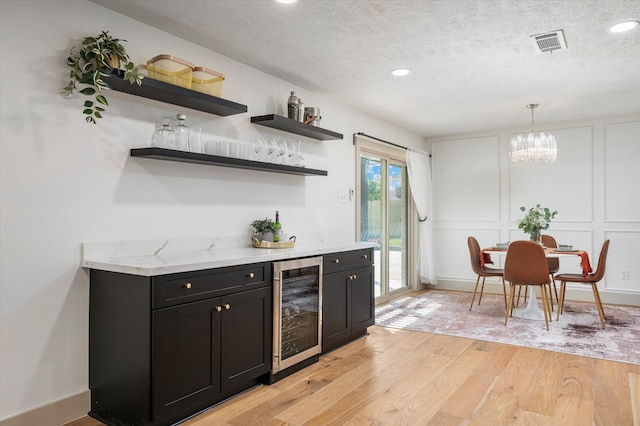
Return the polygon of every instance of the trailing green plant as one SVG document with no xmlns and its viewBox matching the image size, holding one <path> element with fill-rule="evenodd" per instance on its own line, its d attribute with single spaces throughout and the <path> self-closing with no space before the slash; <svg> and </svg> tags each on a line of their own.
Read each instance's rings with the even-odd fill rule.
<svg viewBox="0 0 640 426">
<path fill-rule="evenodd" d="M 525 233 L 529 234 L 531 240 L 535 240 L 540 237 L 542 230 L 548 229 L 552 218 L 555 218 L 558 213 L 557 211 L 552 211 L 551 210 L 538 204 L 535 207 L 529 208 L 526 216 L 519 221 L 518 228 L 523 230 Z M 523 212 L 527 210 L 524 206 L 519 208 Z"/>
<path fill-rule="evenodd" d="M 102 31 L 99 35 L 92 37 L 85 37 L 78 49 L 72 48 L 66 61 L 71 70 L 69 74 L 69 82 L 63 89 L 64 95 L 71 95 L 76 91 L 92 99 L 85 100 L 83 107 L 86 122 L 96 124 L 96 119 L 102 118 L 102 113 L 109 104 L 102 91 L 111 89 L 110 85 L 102 78 L 112 75 L 112 70 L 121 70 L 121 66 L 125 69 L 123 78 L 131 83 L 141 85 L 143 77 L 130 59 L 122 43 L 127 41 L 111 37 L 108 31 Z M 86 86 L 79 90 L 77 84 Z"/>
</svg>

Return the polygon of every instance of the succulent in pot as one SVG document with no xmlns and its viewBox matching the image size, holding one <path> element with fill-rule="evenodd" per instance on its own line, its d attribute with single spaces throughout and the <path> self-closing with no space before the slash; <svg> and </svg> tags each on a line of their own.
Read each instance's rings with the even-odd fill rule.
<svg viewBox="0 0 640 426">
<path fill-rule="evenodd" d="M 102 118 L 102 113 L 108 105 L 107 100 L 101 91 L 112 89 L 103 78 L 116 73 L 131 83 L 141 85 L 143 77 L 130 59 L 122 43 L 127 41 L 110 36 L 108 31 L 103 31 L 98 35 L 84 38 L 79 48 L 72 48 L 66 60 L 67 66 L 71 68 L 69 75 L 69 82 L 63 89 L 64 95 L 70 95 L 77 91 L 90 98 L 84 102 L 83 109 L 86 122 L 96 124 L 96 119 Z M 85 86 L 79 90 L 78 84 Z"/>
</svg>

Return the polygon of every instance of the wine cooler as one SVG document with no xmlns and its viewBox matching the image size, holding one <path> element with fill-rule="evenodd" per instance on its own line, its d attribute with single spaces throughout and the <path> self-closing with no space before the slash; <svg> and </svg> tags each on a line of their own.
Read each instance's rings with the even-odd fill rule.
<svg viewBox="0 0 640 426">
<path fill-rule="evenodd" d="M 271 376 L 272 383 L 318 360 L 321 352 L 322 262 L 322 257 L 313 257 L 273 263 L 273 273 L 274 279 L 273 358 Z"/>
</svg>

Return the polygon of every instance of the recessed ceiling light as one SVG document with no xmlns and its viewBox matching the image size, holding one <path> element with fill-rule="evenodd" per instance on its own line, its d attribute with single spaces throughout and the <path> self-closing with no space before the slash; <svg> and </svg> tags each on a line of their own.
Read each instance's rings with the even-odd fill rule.
<svg viewBox="0 0 640 426">
<path fill-rule="evenodd" d="M 626 21 L 618 24 L 614 25 L 610 28 L 610 31 L 616 33 L 628 31 L 635 28 L 639 25 L 639 21 Z"/>
<path fill-rule="evenodd" d="M 396 70 L 392 70 L 391 73 L 394 76 L 405 76 L 409 74 L 411 72 L 407 69 L 394 69 Z"/>
</svg>

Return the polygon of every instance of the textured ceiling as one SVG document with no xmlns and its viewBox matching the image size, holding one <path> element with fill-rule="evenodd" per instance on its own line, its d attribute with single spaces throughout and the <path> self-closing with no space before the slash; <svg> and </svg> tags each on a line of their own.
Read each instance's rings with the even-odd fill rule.
<svg viewBox="0 0 640 426">
<path fill-rule="evenodd" d="M 640 20 L 640 0 L 299 0 L 294 4 L 280 4 L 270 0 L 91 0 L 95 3 L 200 45 L 299 86 L 406 128 L 426 137 L 510 127 L 528 127 L 530 123 L 529 103 L 540 103 L 536 113 L 536 124 L 640 112 L 640 29 L 615 35 L 607 30 L 612 24 L 629 19 Z M 544 54 L 536 53 L 530 36 L 563 29 L 568 49 Z M 391 77 L 390 70 L 403 67 L 411 69 L 411 75 L 401 78 Z"/>
</svg>

